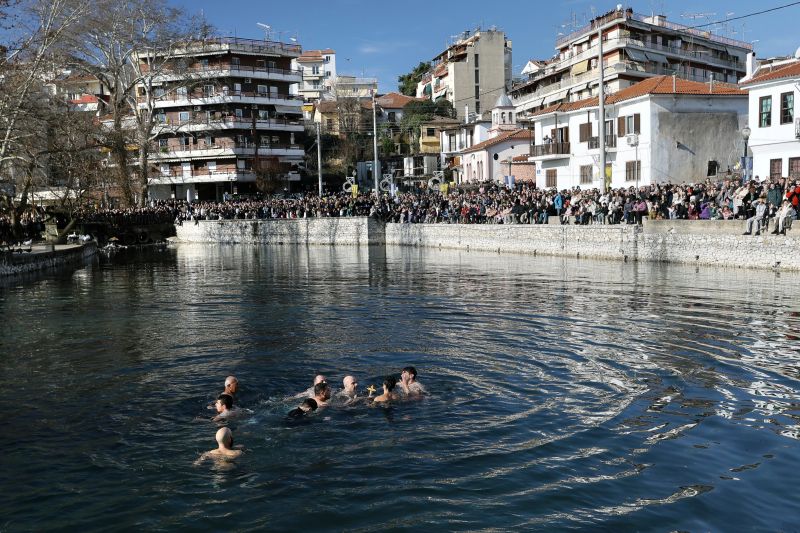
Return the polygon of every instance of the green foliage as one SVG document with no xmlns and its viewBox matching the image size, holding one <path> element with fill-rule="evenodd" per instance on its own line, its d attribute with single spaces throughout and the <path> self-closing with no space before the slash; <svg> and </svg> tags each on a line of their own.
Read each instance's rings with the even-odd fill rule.
<svg viewBox="0 0 800 533">
<path fill-rule="evenodd" d="M 398 88 L 401 93 L 408 96 L 415 96 L 417 85 L 425 74 L 430 70 L 431 66 L 430 62 L 420 62 L 412 71 L 406 74 L 398 76 Z"/>
</svg>

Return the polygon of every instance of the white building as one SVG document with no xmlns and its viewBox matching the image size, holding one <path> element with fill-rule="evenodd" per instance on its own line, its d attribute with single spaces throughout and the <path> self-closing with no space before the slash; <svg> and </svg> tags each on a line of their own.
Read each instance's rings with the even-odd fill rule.
<svg viewBox="0 0 800 533">
<path fill-rule="evenodd" d="M 745 73 L 745 58 L 752 49 L 752 44 L 713 34 L 704 28 L 693 28 L 669 21 L 662 15 L 646 15 L 622 8 L 621 3 L 616 9 L 597 17 L 585 26 L 556 39 L 556 55 L 548 61 L 529 61 L 521 73 L 527 78 L 511 87 L 511 97 L 519 113 L 534 111 L 559 102 L 573 102 L 597 95 L 599 78 L 598 59 L 600 30 L 603 36 L 603 62 L 606 93 L 612 93 L 630 86 L 650 77 L 673 75 L 691 81 L 736 83 Z"/>
<path fill-rule="evenodd" d="M 740 83 L 749 94 L 749 127 L 751 131 L 749 142 L 753 157 L 753 175 L 761 178 L 800 177 L 800 119 L 795 112 L 795 106 L 800 90 L 800 56 L 760 66 Z"/>
<path fill-rule="evenodd" d="M 746 121 L 747 94 L 732 85 L 699 83 L 668 76 L 647 79 L 606 98 L 606 170 L 607 182 L 612 188 L 670 182 L 675 183 L 700 181 L 734 166 L 741 154 L 742 144 L 741 129 Z M 556 187 L 561 190 L 579 186 L 583 188 L 600 188 L 601 184 L 598 113 L 598 98 L 591 98 L 575 102 L 556 104 L 532 114 L 530 125 L 534 131 L 531 159 L 537 163 L 537 184 L 546 187 Z"/>
<path fill-rule="evenodd" d="M 368 98 L 377 93 L 378 87 L 378 82 L 377 78 L 358 77 L 349 75 L 340 75 L 335 78 L 333 88 L 334 98 Z"/>
<path fill-rule="evenodd" d="M 299 84 L 298 93 L 307 102 L 316 101 L 330 95 L 337 75 L 336 70 L 336 55 L 334 50 L 330 49 L 306 50 L 297 58 L 293 62 L 293 69 L 301 71 L 303 81 Z"/>
</svg>

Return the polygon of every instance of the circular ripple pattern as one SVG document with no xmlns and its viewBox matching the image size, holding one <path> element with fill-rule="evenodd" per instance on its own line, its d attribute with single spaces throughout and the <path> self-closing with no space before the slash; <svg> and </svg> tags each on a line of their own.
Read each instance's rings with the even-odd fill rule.
<svg viewBox="0 0 800 533">
<path fill-rule="evenodd" d="M 0 530 L 113 529 L 296 530 L 302 529 L 370 531 L 438 527 L 448 530 L 619 529 L 648 530 L 787 530 L 800 520 L 795 490 L 800 446 L 798 395 L 800 368 L 800 275 L 408 249 L 341 249 L 288 247 L 184 246 L 171 250 L 118 257 L 71 273 L 21 281 L 0 288 L 2 417 L 0 478 L 8 489 L 0 507 Z M 287 424 L 283 415 L 298 402 L 288 397 L 308 387 L 315 373 L 325 373 L 336 385 L 347 372 L 357 376 L 362 389 L 407 365 L 415 365 L 430 393 L 424 400 L 379 407 L 327 408 L 301 424 Z M 246 455 L 235 464 L 193 466 L 198 454 L 214 446 L 211 412 L 206 408 L 230 372 L 239 376 L 246 415 L 228 423 Z"/>
</svg>

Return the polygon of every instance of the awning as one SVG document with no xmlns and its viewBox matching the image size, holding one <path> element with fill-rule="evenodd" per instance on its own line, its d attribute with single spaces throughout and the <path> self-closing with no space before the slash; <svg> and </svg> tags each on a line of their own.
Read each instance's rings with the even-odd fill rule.
<svg viewBox="0 0 800 533">
<path fill-rule="evenodd" d="M 571 70 L 571 75 L 578 75 L 587 72 L 589 63 L 589 61 L 587 60 L 574 64 Z"/>
<path fill-rule="evenodd" d="M 276 113 L 281 113 L 286 114 L 284 113 L 302 114 L 302 106 L 296 106 L 274 105 Z"/>
<path fill-rule="evenodd" d="M 567 90 L 563 91 L 560 91 L 549 96 L 545 98 L 545 105 L 549 105 L 553 103 L 564 99 L 567 95 Z"/>
<path fill-rule="evenodd" d="M 627 48 L 625 50 L 630 59 L 640 62 L 646 62 L 648 59 L 644 52 Z"/>
<path fill-rule="evenodd" d="M 669 63 L 668 59 L 664 55 L 648 51 L 647 53 L 646 51 L 646 56 L 652 61 L 664 64 L 668 64 Z"/>
</svg>

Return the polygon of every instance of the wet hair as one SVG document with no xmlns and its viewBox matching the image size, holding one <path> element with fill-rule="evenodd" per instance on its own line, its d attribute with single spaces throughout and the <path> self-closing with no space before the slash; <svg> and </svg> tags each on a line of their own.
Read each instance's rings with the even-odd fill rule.
<svg viewBox="0 0 800 533">
<path fill-rule="evenodd" d="M 221 401 L 222 403 L 227 409 L 231 409 L 233 405 L 233 399 L 231 395 L 225 393 L 218 395 L 217 400 Z"/>
<path fill-rule="evenodd" d="M 329 386 L 327 382 L 323 382 L 316 384 L 314 387 L 314 392 L 315 396 L 322 394 L 325 390 L 329 389 Z"/>
<path fill-rule="evenodd" d="M 301 404 L 301 406 L 309 407 L 308 408 L 313 411 L 317 409 L 318 405 L 316 401 L 316 400 L 309 398 L 304 400 Z"/>
<path fill-rule="evenodd" d="M 287 417 L 291 419 L 296 419 L 301 418 L 305 415 L 305 411 L 304 411 L 300 408 L 296 408 L 294 409 L 293 409 L 287 413 Z"/>
<path fill-rule="evenodd" d="M 417 372 L 414 366 L 409 366 L 402 369 L 403 372 L 407 372 L 413 376 L 416 380 Z"/>
<path fill-rule="evenodd" d="M 386 376 L 382 384 L 386 386 L 387 390 L 391 392 L 395 387 L 397 383 L 397 379 L 393 376 Z"/>
</svg>

